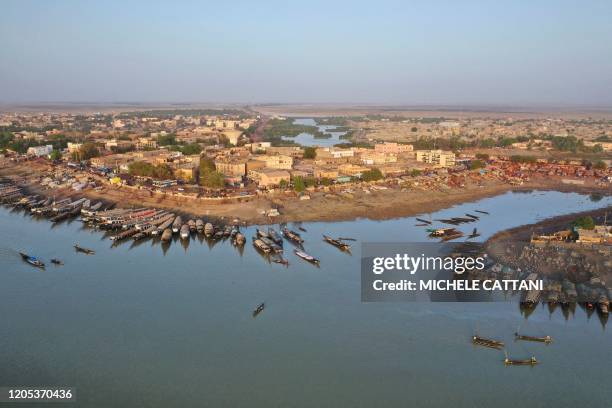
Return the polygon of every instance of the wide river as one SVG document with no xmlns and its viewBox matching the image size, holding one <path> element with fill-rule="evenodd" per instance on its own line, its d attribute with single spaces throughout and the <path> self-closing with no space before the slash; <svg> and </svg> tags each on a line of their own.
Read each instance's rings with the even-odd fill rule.
<svg viewBox="0 0 612 408">
<path fill-rule="evenodd" d="M 525 321 L 516 303 L 360 303 L 360 243 L 355 243 L 352 257 L 321 241 L 321 233 L 373 242 L 424 241 L 425 231 L 410 218 L 381 221 L 362 220 L 330 223 L 305 223 L 305 249 L 322 260 L 320 269 L 304 262 L 287 250 L 290 267 L 267 263 L 249 243 L 254 227 L 246 229 L 248 241 L 242 254 L 227 241 L 211 246 L 194 237 L 186 247 L 176 240 L 164 252 L 160 244 L 151 240 L 135 246 L 129 241 L 116 247 L 99 231 L 88 229 L 76 220 L 58 225 L 3 208 L 0 212 L 0 386 L 63 385 L 77 387 L 77 403 L 69 406 L 90 407 L 185 407 L 216 406 L 273 407 L 404 407 L 409 406 L 490 407 L 611 406 L 612 335 L 595 313 L 589 320 L 580 306 L 566 321 L 559 308 L 551 315 L 546 307 L 540 307 Z M 612 205 L 612 197 L 596 200 L 584 195 L 539 191 L 528 193 L 509 193 L 433 213 L 432 218 L 456 216 L 478 209 L 491 212 L 477 223 L 483 239 L 500 230 L 563 214 Z M 470 337 L 478 327 L 480 334 L 505 340 L 511 357 L 522 358 L 535 354 L 542 363 L 535 367 L 505 367 L 502 352 L 471 346 Z M 526 332 L 552 335 L 552 345 L 511 341 L 517 326 Z M 17 250 L 25 250 L 48 262 L 45 272 L 34 268 L 21 261 Z M 72 251 L 74 242 L 97 250 L 91 257 Z M 267 308 L 255 319 L 250 314 L 261 301 Z M 55 267 L 47 261 L 54 256 L 64 260 L 65 266 Z"/>
</svg>

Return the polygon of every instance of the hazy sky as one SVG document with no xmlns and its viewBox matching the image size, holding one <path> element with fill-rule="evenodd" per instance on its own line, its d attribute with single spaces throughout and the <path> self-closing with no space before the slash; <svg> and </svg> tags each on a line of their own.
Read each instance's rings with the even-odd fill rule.
<svg viewBox="0 0 612 408">
<path fill-rule="evenodd" d="M 108 102 L 289 102 L 415 104 L 588 105 L 612 105 L 612 1 L 515 0 L 511 1 L 329 1 L 150 1 L 50 1 L 2 0 L 0 4 L 0 102 L 69 101 Z"/>
</svg>

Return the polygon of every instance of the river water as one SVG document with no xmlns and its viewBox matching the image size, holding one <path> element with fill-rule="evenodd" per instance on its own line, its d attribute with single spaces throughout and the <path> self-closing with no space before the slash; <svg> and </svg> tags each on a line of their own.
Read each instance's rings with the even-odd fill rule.
<svg viewBox="0 0 612 408">
<path fill-rule="evenodd" d="M 130 241 L 113 248 L 100 231 L 85 229 L 79 221 L 56 225 L 2 208 L 0 212 L 0 386 L 64 385 L 77 387 L 78 407 L 188 407 L 203 406 L 294 407 L 451 406 L 455 407 L 574 406 L 611 406 L 612 336 L 595 314 L 589 319 L 579 306 L 567 321 L 559 310 L 551 314 L 541 306 L 525 321 L 516 303 L 360 303 L 359 243 L 355 243 L 352 257 L 321 241 L 321 233 L 374 242 L 423 241 L 426 233 L 410 218 L 382 221 L 359 220 L 347 222 L 303 224 L 306 250 L 321 259 L 320 269 L 305 263 L 288 250 L 289 268 L 266 262 L 249 243 L 254 227 L 246 229 L 247 243 L 242 254 L 226 241 L 212 246 L 193 237 L 187 246 L 174 241 L 166 250 L 151 240 L 134 247 Z M 435 212 L 432 219 L 456 216 L 478 209 L 492 212 L 476 224 L 484 240 L 497 231 L 557 215 L 612 205 L 611 197 L 595 200 L 583 195 L 539 191 L 527 193 L 509 193 Z M 512 358 L 535 356 L 543 363 L 535 367 L 504 367 L 502 352 L 471 346 L 470 337 L 477 328 L 482 335 L 503 339 Z M 526 332 L 552 335 L 554 344 L 514 343 L 511 336 L 519 325 Z M 45 272 L 21 262 L 18 249 L 34 254 L 48 263 Z M 96 250 L 96 255 L 82 255 L 71 250 L 75 242 Z M 262 301 L 267 307 L 256 319 L 250 313 Z M 63 259 L 65 266 L 55 267 L 48 262 L 53 256 Z"/>
<path fill-rule="evenodd" d="M 333 130 L 338 127 L 334 125 L 318 125 L 313 118 L 298 118 L 293 121 L 296 124 L 312 126 L 317 126 L 321 132 L 329 133 L 332 137 L 328 138 L 315 138 L 311 133 L 301 133 L 294 137 L 283 137 L 283 139 L 292 141 L 303 146 L 310 146 L 329 147 L 349 141 L 340 139 L 340 136 L 344 135 L 347 132 L 338 132 Z"/>
</svg>

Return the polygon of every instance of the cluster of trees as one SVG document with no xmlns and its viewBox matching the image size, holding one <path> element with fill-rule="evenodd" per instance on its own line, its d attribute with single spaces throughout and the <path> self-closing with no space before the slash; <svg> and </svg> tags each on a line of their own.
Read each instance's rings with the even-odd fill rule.
<svg viewBox="0 0 612 408">
<path fill-rule="evenodd" d="M 510 158 L 511 161 L 517 163 L 534 163 L 537 161 L 536 157 L 532 156 L 522 155 L 512 155 Z"/>
<path fill-rule="evenodd" d="M 595 224 L 594 221 L 591 216 L 584 216 L 574 220 L 570 225 L 574 228 L 579 228 L 591 230 L 595 228 Z"/>
<path fill-rule="evenodd" d="M 142 161 L 138 161 L 130 164 L 129 167 L 129 174 L 137 176 L 149 177 L 159 179 L 169 179 L 174 177 L 172 169 L 166 164 L 161 164 L 155 165 Z"/>
<path fill-rule="evenodd" d="M 206 157 L 202 157 L 200 161 L 199 175 L 200 177 L 200 185 L 211 188 L 221 188 L 225 186 L 224 179 L 224 175 L 216 170 L 213 159 Z"/>
<path fill-rule="evenodd" d="M 375 181 L 379 180 L 383 178 L 383 175 L 381 171 L 377 168 L 372 168 L 371 170 L 363 172 L 361 177 L 363 181 Z"/>
<path fill-rule="evenodd" d="M 486 167 L 486 163 L 484 161 L 477 159 L 476 160 L 472 160 L 470 163 L 470 169 L 474 170 Z"/>
<path fill-rule="evenodd" d="M 74 140 L 61 134 L 56 135 L 52 135 L 45 141 L 41 141 L 30 139 L 22 139 L 16 140 L 12 132 L 5 130 L 0 131 L 0 149 L 3 150 L 7 149 L 23 154 L 27 152 L 28 148 L 43 145 L 51 144 L 55 150 L 60 150 L 66 148 L 68 142 L 72 142 Z"/>
<path fill-rule="evenodd" d="M 77 152 L 72 153 L 72 159 L 76 161 L 83 161 L 91 159 L 91 158 L 100 156 L 99 148 L 93 143 L 84 143 Z"/>
<path fill-rule="evenodd" d="M 303 158 L 308 159 L 315 159 L 316 157 L 316 148 L 314 147 L 306 147 L 302 150 L 304 150 Z"/>
</svg>

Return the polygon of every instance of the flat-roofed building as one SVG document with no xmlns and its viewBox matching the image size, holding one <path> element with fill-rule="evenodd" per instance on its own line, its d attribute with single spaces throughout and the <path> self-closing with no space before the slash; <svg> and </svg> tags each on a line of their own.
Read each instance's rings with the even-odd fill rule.
<svg viewBox="0 0 612 408">
<path fill-rule="evenodd" d="M 316 167 L 314 170 L 314 174 L 315 178 L 321 179 L 325 178 L 330 179 L 335 179 L 337 178 L 339 174 L 337 169 L 324 167 Z"/>
<path fill-rule="evenodd" d="M 248 174 L 257 182 L 260 187 L 272 187 L 280 185 L 281 181 L 284 180 L 289 183 L 290 179 L 290 173 L 285 170 L 281 170 L 265 168 L 263 169 L 254 170 Z"/>
<path fill-rule="evenodd" d="M 383 143 L 375 144 L 374 148 L 375 152 L 385 154 L 393 154 L 395 155 L 405 153 L 409 153 L 413 151 L 413 145 L 407 144 L 400 144 L 393 142 L 385 142 Z"/>
<path fill-rule="evenodd" d="M 214 160 L 216 170 L 226 176 L 235 177 L 241 177 L 247 175 L 247 165 L 246 167 L 247 160 L 243 158 L 233 158 L 221 157 Z"/>
<path fill-rule="evenodd" d="M 136 144 L 136 148 L 140 150 L 153 149 L 157 149 L 157 141 L 149 137 L 140 137 L 137 142 Z"/>
<path fill-rule="evenodd" d="M 69 153 L 73 153 L 78 152 L 81 148 L 82 147 L 82 143 L 76 143 L 68 142 L 67 145 L 67 149 Z"/>
<path fill-rule="evenodd" d="M 449 151 L 437 150 L 416 150 L 416 160 L 418 161 L 443 167 L 451 167 L 455 165 L 455 154 Z"/>
<path fill-rule="evenodd" d="M 348 163 L 338 166 L 338 172 L 341 174 L 349 176 L 359 176 L 370 169 L 367 167 L 361 166 L 353 164 Z"/>
<path fill-rule="evenodd" d="M 281 169 L 288 170 L 292 168 L 293 164 L 293 158 L 290 156 L 278 154 L 276 155 L 263 155 L 257 156 L 257 160 L 262 161 L 266 163 L 266 167 L 274 169 Z"/>
</svg>

